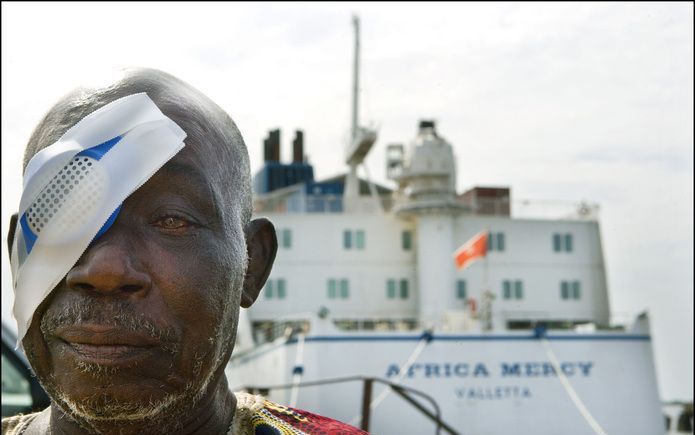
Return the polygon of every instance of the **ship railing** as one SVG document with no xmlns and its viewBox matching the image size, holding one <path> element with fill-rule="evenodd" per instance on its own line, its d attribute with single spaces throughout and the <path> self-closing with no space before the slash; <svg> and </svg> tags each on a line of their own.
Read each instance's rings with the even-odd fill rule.
<svg viewBox="0 0 695 435">
<path fill-rule="evenodd" d="M 458 199 L 465 211 L 473 215 L 490 216 L 509 216 L 519 219 L 579 220 L 586 220 L 593 221 L 598 220 L 600 209 L 599 204 L 584 201 L 550 200 L 524 199 L 511 200 L 508 196 L 498 198 L 488 198 Z"/>
<path fill-rule="evenodd" d="M 462 208 L 462 212 L 478 216 L 509 216 L 519 219 L 574 220 L 595 221 L 599 220 L 600 206 L 594 202 L 584 201 L 525 199 L 512 200 L 506 198 L 477 198 L 473 200 L 458 200 Z M 267 194 L 254 197 L 254 213 L 343 213 L 347 208 L 342 194 L 325 193 L 317 194 L 308 194 L 298 190 L 296 185 Z M 394 206 L 408 201 L 407 197 L 401 192 L 396 191 L 392 193 L 382 193 L 378 195 L 381 209 L 387 211 L 391 210 Z M 356 204 L 350 204 L 350 209 L 363 208 L 365 212 L 373 212 L 374 208 L 369 195 L 360 195 Z"/>
<path fill-rule="evenodd" d="M 636 312 L 626 311 L 618 311 L 614 312 L 611 312 L 610 321 L 611 329 L 622 328 L 627 329 L 633 326 L 640 313 Z"/>
<path fill-rule="evenodd" d="M 579 220 L 595 221 L 599 220 L 600 205 L 586 201 L 543 200 L 537 200 L 522 199 L 511 201 L 510 213 L 512 217 L 520 219 L 528 218 L 533 219 L 542 219 Z M 507 204 L 509 210 L 510 204 Z"/>
<path fill-rule="evenodd" d="M 268 396 L 271 391 L 276 390 L 287 390 L 285 389 L 312 387 L 349 382 L 362 382 L 363 388 L 361 407 L 361 419 L 360 428 L 365 431 L 369 431 L 371 416 L 372 392 L 374 383 L 380 383 L 385 385 L 435 424 L 435 434 L 439 435 L 443 431 L 452 435 L 461 435 L 458 431 L 450 425 L 443 421 L 440 407 L 434 398 L 419 390 L 401 385 L 381 378 L 358 376 L 351 376 L 295 383 L 265 386 L 245 386 L 240 388 L 252 394 Z M 415 397 L 423 399 L 431 405 L 431 410 L 424 406 Z"/>
<path fill-rule="evenodd" d="M 279 319 L 275 321 L 256 321 L 252 323 L 252 331 L 254 339 L 258 345 L 268 342 L 272 342 L 279 338 L 287 338 L 298 333 L 309 333 L 311 323 L 309 319 L 305 319 L 299 318 L 295 319 L 288 318 L 286 319 Z"/>
<path fill-rule="evenodd" d="M 573 330 L 577 332 L 610 331 L 629 331 L 635 328 L 642 313 L 623 311 L 617 311 L 611 312 L 609 318 L 606 318 L 606 313 L 598 313 L 594 311 L 561 311 L 555 310 L 551 311 L 533 310 L 501 310 L 493 313 L 493 324 L 511 330 L 521 330 L 532 329 L 537 326 L 543 326 L 550 329 L 563 330 Z"/>
<path fill-rule="evenodd" d="M 274 195 L 271 194 L 254 198 L 254 213 L 342 213 L 346 211 L 346 205 L 342 194 L 281 195 Z M 366 213 L 372 213 L 376 210 L 372 199 L 367 195 L 362 195 L 348 205 L 353 212 L 358 211 L 362 211 Z M 392 207 L 393 201 L 390 195 L 379 195 L 380 208 L 387 211 Z"/>
</svg>

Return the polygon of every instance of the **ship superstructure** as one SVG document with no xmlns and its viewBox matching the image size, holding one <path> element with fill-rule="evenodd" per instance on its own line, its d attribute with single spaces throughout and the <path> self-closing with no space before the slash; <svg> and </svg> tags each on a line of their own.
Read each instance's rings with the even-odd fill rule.
<svg viewBox="0 0 695 435">
<path fill-rule="evenodd" d="M 257 192 L 255 210 L 276 223 L 279 237 L 279 254 L 264 295 L 264 301 L 248 313 L 258 335 L 263 322 L 275 322 L 278 318 L 305 321 L 320 313 L 330 318 L 339 329 L 361 330 L 433 328 L 446 331 L 465 331 L 527 329 L 539 325 L 568 329 L 580 324 L 593 324 L 601 328 L 609 325 L 609 309 L 600 234 L 596 214 L 551 219 L 512 217 L 510 188 L 475 187 L 459 195 L 454 190 L 455 170 L 451 146 L 436 135 L 434 122 L 423 121 L 409 151 L 401 162 L 401 169 L 395 177 L 400 188 L 393 191 L 378 185 L 380 207 L 368 211 L 347 209 L 343 194 L 347 176 L 316 182 L 309 164 L 268 162 L 257 176 L 256 181 L 269 176 L 288 181 L 275 184 L 275 189 Z M 452 254 L 457 247 L 481 231 L 489 231 L 488 257 L 463 270 L 455 270 Z M 361 199 L 373 199 L 367 182 L 363 181 Z M 294 184 L 298 167 L 307 175 L 303 181 Z M 486 318 L 481 310 L 489 310 Z"/>
</svg>

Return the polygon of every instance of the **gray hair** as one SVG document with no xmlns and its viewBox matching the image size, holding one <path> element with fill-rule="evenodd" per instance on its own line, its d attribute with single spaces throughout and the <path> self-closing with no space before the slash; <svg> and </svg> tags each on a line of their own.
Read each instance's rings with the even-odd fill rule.
<svg viewBox="0 0 695 435">
<path fill-rule="evenodd" d="M 192 86 L 169 74 L 155 69 L 138 68 L 125 70 L 118 80 L 105 86 L 97 88 L 78 88 L 60 99 L 48 112 L 34 130 L 26 147 L 23 164 L 25 170 L 29 161 L 37 152 L 55 142 L 71 127 L 87 115 L 115 100 L 131 94 L 146 92 L 164 114 L 173 120 L 187 133 L 186 144 L 213 144 L 209 149 L 213 154 L 213 160 L 220 162 L 219 168 L 210 168 L 212 181 L 230 184 L 221 190 L 227 197 L 222 212 L 227 224 L 234 218 L 238 218 L 242 226 L 249 222 L 251 217 L 251 182 L 248 152 L 240 132 L 229 115 L 214 102 Z"/>
</svg>

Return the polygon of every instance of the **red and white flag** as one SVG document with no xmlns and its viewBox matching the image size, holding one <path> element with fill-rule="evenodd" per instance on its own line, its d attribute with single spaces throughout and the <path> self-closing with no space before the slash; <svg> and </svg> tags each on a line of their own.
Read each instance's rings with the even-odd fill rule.
<svg viewBox="0 0 695 435">
<path fill-rule="evenodd" d="M 479 258 L 486 256 L 487 250 L 487 243 L 488 233 L 486 230 L 477 234 L 456 250 L 453 255 L 457 269 L 461 269 L 466 267 Z"/>
</svg>

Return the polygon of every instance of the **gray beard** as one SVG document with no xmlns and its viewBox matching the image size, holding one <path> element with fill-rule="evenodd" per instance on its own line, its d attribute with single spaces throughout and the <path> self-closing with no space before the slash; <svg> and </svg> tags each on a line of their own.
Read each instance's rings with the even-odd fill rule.
<svg viewBox="0 0 695 435">
<path fill-rule="evenodd" d="M 206 394 L 215 373 L 225 361 L 219 358 L 220 351 L 229 346 L 216 346 L 214 352 L 218 357 L 207 372 L 200 376 L 202 358 L 198 360 L 201 364 L 196 364 L 196 379 L 188 383 L 182 391 L 169 394 L 148 402 L 126 402 L 114 399 L 107 392 L 97 393 L 88 399 L 74 400 L 54 382 L 52 376 L 50 381 L 42 383 L 55 405 L 67 416 L 81 427 L 91 433 L 101 433 L 98 429 L 100 423 L 119 422 L 125 425 L 136 424 L 149 434 L 169 434 L 181 428 L 182 422 L 200 403 Z M 106 383 L 118 378 L 118 368 L 83 363 L 78 365 L 78 369 L 100 381 Z"/>
<path fill-rule="evenodd" d="M 125 425 L 136 424 L 144 429 L 144 433 L 153 434 L 169 434 L 179 429 L 185 419 L 200 403 L 207 392 L 214 375 L 227 362 L 225 357 L 234 343 L 235 336 L 228 333 L 222 321 L 207 341 L 219 344 L 210 349 L 207 355 L 195 357 L 193 369 L 194 380 L 189 382 L 181 392 L 172 393 L 148 402 L 124 402 L 113 398 L 106 392 L 96 393 L 89 399 L 76 401 L 60 388 L 52 375 L 41 383 L 57 407 L 67 416 L 85 430 L 91 433 L 101 433 L 98 429 L 99 423 L 114 422 L 121 422 Z M 106 385 L 118 379 L 120 368 L 90 363 L 78 362 L 77 369 Z M 224 305 L 223 319 L 232 319 L 229 311 L 234 308 L 230 303 Z M 202 373 L 203 366 L 206 359 L 214 361 L 206 372 Z"/>
<path fill-rule="evenodd" d="M 106 392 L 98 393 L 87 399 L 74 400 L 52 380 L 42 383 L 55 405 L 67 416 L 74 421 L 81 427 L 91 433 L 101 433 L 98 429 L 99 423 L 114 422 L 120 422 L 126 425 L 137 424 L 144 429 L 146 433 L 169 434 L 180 428 L 183 419 L 200 404 L 201 400 L 206 394 L 215 373 L 222 362 L 218 359 L 202 377 L 188 383 L 182 391 L 168 394 L 148 402 L 126 402 L 115 399 Z M 118 378 L 118 369 L 113 367 L 106 367 L 96 364 L 89 364 L 83 363 L 78 365 L 78 369 L 102 382 L 108 383 Z"/>
</svg>

